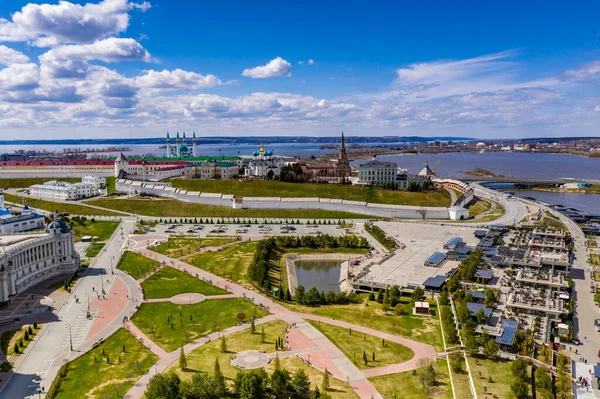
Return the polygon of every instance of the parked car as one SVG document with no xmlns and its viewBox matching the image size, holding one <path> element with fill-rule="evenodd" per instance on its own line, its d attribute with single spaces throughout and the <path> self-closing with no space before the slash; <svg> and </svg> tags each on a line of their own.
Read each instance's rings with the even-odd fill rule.
<svg viewBox="0 0 600 399">
<path fill-rule="evenodd" d="M 594 322 L 594 326 L 595 325 L 598 332 L 600 332 L 600 319 L 596 319 Z"/>
</svg>

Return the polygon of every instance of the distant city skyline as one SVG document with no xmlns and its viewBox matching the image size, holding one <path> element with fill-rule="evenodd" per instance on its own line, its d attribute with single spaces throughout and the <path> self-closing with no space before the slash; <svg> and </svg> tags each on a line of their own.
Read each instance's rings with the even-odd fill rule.
<svg viewBox="0 0 600 399">
<path fill-rule="evenodd" d="M 488 139 L 566 136 L 597 136 L 600 119 L 600 25 L 597 20 L 600 3 L 589 1 L 567 4 L 563 2 L 505 2 L 494 4 L 475 2 L 406 4 L 388 1 L 369 5 L 356 1 L 253 2 L 199 2 L 191 0 L 147 0 L 25 1 L 7 0 L 0 2 L 0 140 L 162 137 L 167 132 L 185 131 L 202 136 L 337 136 L 343 130 L 348 136 L 457 136 Z"/>
</svg>

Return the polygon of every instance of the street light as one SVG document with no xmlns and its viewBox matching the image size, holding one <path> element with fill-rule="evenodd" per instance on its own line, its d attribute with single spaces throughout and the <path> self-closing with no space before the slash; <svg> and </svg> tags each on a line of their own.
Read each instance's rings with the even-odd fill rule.
<svg viewBox="0 0 600 399">
<path fill-rule="evenodd" d="M 68 328 L 69 330 L 69 336 L 70 346 L 70 350 L 73 351 L 72 335 L 71 331 L 71 327 L 70 323 L 66 323 L 65 328 Z"/>
</svg>

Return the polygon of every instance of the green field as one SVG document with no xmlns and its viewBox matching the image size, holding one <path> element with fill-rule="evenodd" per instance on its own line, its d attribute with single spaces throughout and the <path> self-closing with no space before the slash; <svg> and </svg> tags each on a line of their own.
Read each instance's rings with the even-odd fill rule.
<svg viewBox="0 0 600 399">
<path fill-rule="evenodd" d="M 85 256 L 89 258 L 91 258 L 97 256 L 104 247 L 105 245 L 105 243 L 94 243 L 91 247 L 87 252 Z"/>
<path fill-rule="evenodd" d="M 405 399 L 453 399 L 451 384 L 449 379 L 447 363 L 445 359 L 439 359 L 434 367 L 437 373 L 437 382 L 436 386 L 426 389 L 421 382 L 418 374 L 414 376 L 412 371 L 369 378 L 370 381 L 384 398 Z M 458 391 L 457 398 L 467 397 L 470 391 Z"/>
<path fill-rule="evenodd" d="M 113 399 L 122 398 L 140 376 L 146 372 L 159 358 L 150 352 L 146 347 L 141 344 L 126 330 L 120 329 L 100 345 L 89 352 L 70 363 L 65 377 L 61 379 L 62 383 L 56 397 L 57 399 L 92 398 L 109 398 Z"/>
<path fill-rule="evenodd" d="M 365 369 L 379 367 L 403 362 L 409 360 L 414 356 L 414 352 L 409 348 L 393 342 L 385 342 L 385 346 L 380 338 L 344 328 L 312 320 L 308 322 L 320 331 L 335 345 L 342 351 L 347 358 L 351 361 L 360 369 Z M 366 355 L 367 359 L 367 363 L 364 362 L 363 351 Z M 373 361 L 372 355 L 375 354 L 375 361 Z"/>
<path fill-rule="evenodd" d="M 216 295 L 227 294 L 228 292 L 220 288 L 206 282 L 198 279 L 184 272 L 168 266 L 156 272 L 141 284 L 146 299 L 161 298 L 169 298 L 176 295 L 186 293 L 199 293 L 205 295 Z"/>
<path fill-rule="evenodd" d="M 86 236 L 98 237 L 98 241 L 105 241 L 109 240 L 115 230 L 118 226 L 120 222 L 116 221 L 98 221 L 92 222 L 88 220 L 82 225 L 76 222 L 73 223 L 74 227 L 75 242 L 81 241 L 81 237 Z"/>
<path fill-rule="evenodd" d="M 235 316 L 241 312 L 245 315 L 243 320 L 247 321 L 255 314 L 256 318 L 267 316 L 267 312 L 245 300 L 238 298 L 233 299 L 211 299 L 197 304 L 187 305 L 177 305 L 170 302 L 150 303 L 143 303 L 138 311 L 131 320 L 152 340 L 166 350 L 170 352 L 204 335 L 236 325 L 241 321 Z"/>
<path fill-rule="evenodd" d="M 289 210 L 267 209 L 235 209 L 228 207 L 191 203 L 163 197 L 159 198 L 137 198 L 125 199 L 113 198 L 86 200 L 85 203 L 110 209 L 147 216 L 164 217 L 227 217 L 250 218 L 292 218 L 329 219 L 365 219 L 364 215 L 341 212 L 321 210 Z"/>
<path fill-rule="evenodd" d="M 242 242 L 235 244 L 229 246 L 220 251 L 212 252 L 205 252 L 190 256 L 183 259 L 184 262 L 219 276 L 230 278 L 234 281 L 249 281 L 247 278 L 247 271 L 248 267 L 252 261 L 256 250 L 257 242 Z"/>
<path fill-rule="evenodd" d="M 31 324 L 33 335 L 30 335 L 31 339 L 26 341 L 25 336 L 25 331 L 30 325 L 26 325 L 21 328 L 22 329 L 7 331 L 0 334 L 0 347 L 4 353 L 8 356 L 20 356 L 25 350 L 31 342 L 31 340 L 39 331 L 44 325 L 37 325 L 37 328 L 33 328 Z M 19 351 L 18 353 L 14 351 L 15 342 L 17 344 L 20 340 L 23 344 L 19 346 Z"/>
<path fill-rule="evenodd" d="M 511 367 L 512 362 L 507 360 L 492 361 L 487 359 L 468 357 L 469 364 L 473 380 L 478 396 L 484 397 L 484 385 L 487 389 L 488 395 L 500 398 L 513 398 L 510 385 L 515 381 L 511 371 Z M 493 382 L 488 381 L 490 376 Z"/>
<path fill-rule="evenodd" d="M 237 238 L 229 237 L 231 238 L 202 238 L 204 239 L 185 237 L 173 237 L 166 242 L 150 248 L 151 250 L 173 258 L 177 258 L 197 252 L 206 247 L 214 247 L 237 241 Z"/>
<path fill-rule="evenodd" d="M 384 313 L 381 305 L 374 301 L 364 301 L 360 304 L 338 305 L 331 305 L 316 307 L 303 306 L 292 303 L 281 303 L 294 311 L 313 314 L 364 326 L 377 330 L 408 338 L 432 345 L 439 351 L 443 351 L 442 337 L 435 302 L 430 301 L 430 308 L 436 312 L 436 316 L 412 316 L 412 304 L 409 298 L 401 297 L 402 303 L 396 306 L 403 307 L 404 315 L 397 316 L 391 311 Z"/>
<path fill-rule="evenodd" d="M 160 265 L 158 261 L 151 259 L 131 251 L 124 252 L 122 257 L 117 265 L 117 269 L 121 270 L 129 274 L 136 279 L 140 278 L 146 274 Z"/>
<path fill-rule="evenodd" d="M 468 206 L 469 213 L 469 217 L 474 217 L 490 209 L 491 205 L 489 201 L 479 199 Z"/>
<path fill-rule="evenodd" d="M 228 384 L 232 384 L 234 377 L 239 370 L 231 365 L 231 359 L 236 353 L 247 350 L 262 350 L 268 353 L 275 353 L 275 340 L 279 337 L 283 337 L 283 333 L 288 324 L 280 320 L 276 320 L 261 325 L 257 325 L 255 334 L 251 334 L 249 329 L 227 336 L 226 340 L 227 346 L 227 352 L 223 352 L 220 347 L 220 341 L 216 340 L 202 346 L 186 355 L 187 365 L 186 370 L 181 370 L 176 362 L 170 367 L 169 371 L 174 371 L 184 380 L 191 378 L 193 374 L 198 372 L 212 375 L 216 358 Z M 322 373 L 292 357 L 280 359 L 280 365 L 291 373 L 300 368 L 305 371 L 313 385 L 320 388 L 322 380 Z M 351 387 L 343 381 L 331 377 L 329 394 L 336 399 L 358 399 L 357 395 Z M 264 368 L 270 374 L 273 370 L 273 361 Z M 260 331 L 264 328 L 265 341 L 263 343 Z"/>
<path fill-rule="evenodd" d="M 83 215 L 106 216 L 122 216 L 122 214 L 116 213 L 109 210 L 104 210 L 90 207 L 74 203 L 62 203 L 43 200 L 39 199 L 25 198 L 23 202 L 31 207 L 42 209 L 49 212 L 53 212 L 56 210 L 74 215 Z M 21 204 L 21 200 L 23 197 L 5 193 L 4 196 L 6 201 Z"/>
<path fill-rule="evenodd" d="M 443 207 L 448 207 L 450 203 L 449 193 L 445 190 L 439 190 L 425 193 L 402 191 L 396 191 L 346 185 L 303 183 L 290 183 L 275 181 L 268 181 L 258 180 L 249 182 L 233 180 L 224 181 L 214 180 L 204 180 L 194 179 L 190 180 L 180 179 L 172 179 L 173 187 L 194 191 L 213 193 L 232 194 L 238 197 L 311 197 L 330 198 L 386 204 Z"/>
</svg>

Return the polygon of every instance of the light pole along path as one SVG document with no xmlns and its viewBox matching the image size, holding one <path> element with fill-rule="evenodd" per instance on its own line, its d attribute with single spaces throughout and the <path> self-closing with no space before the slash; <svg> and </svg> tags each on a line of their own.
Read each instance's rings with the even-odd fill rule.
<svg viewBox="0 0 600 399">
<path fill-rule="evenodd" d="M 294 334 L 314 347 L 316 351 L 299 349 L 298 357 L 304 360 L 308 360 L 308 353 L 312 354 L 310 365 L 320 370 L 327 368 L 333 376 L 350 384 L 360 398 L 382 398 L 381 394 L 374 387 L 367 378 L 366 374 L 382 375 L 415 369 L 422 358 L 436 358 L 435 350 L 433 346 L 414 341 L 401 337 L 345 322 L 336 321 L 318 316 L 294 312 L 255 292 L 217 276 L 176 259 L 151 251 L 141 246 L 137 246 L 132 249 L 144 256 L 152 258 L 186 272 L 199 279 L 210 280 L 213 284 L 230 292 L 236 297 L 249 300 L 268 309 L 271 315 L 257 320 L 256 324 L 260 324 L 277 319 L 281 319 L 291 324 L 295 325 Z M 378 368 L 368 372 L 362 372 L 332 343 L 318 330 L 308 323 L 306 319 L 317 320 L 330 324 L 347 327 L 405 345 L 413 350 L 416 355 L 405 363 Z M 132 399 L 141 398 L 151 377 L 157 373 L 163 372 L 179 358 L 179 350 L 175 350 L 163 357 L 145 374 L 140 378 L 127 394 L 125 398 Z M 217 338 L 217 334 L 228 335 L 249 328 L 249 322 L 238 326 L 232 327 L 199 339 L 184 346 L 184 352 L 188 353 L 210 341 Z M 147 336 L 143 342 L 150 341 Z"/>
</svg>

